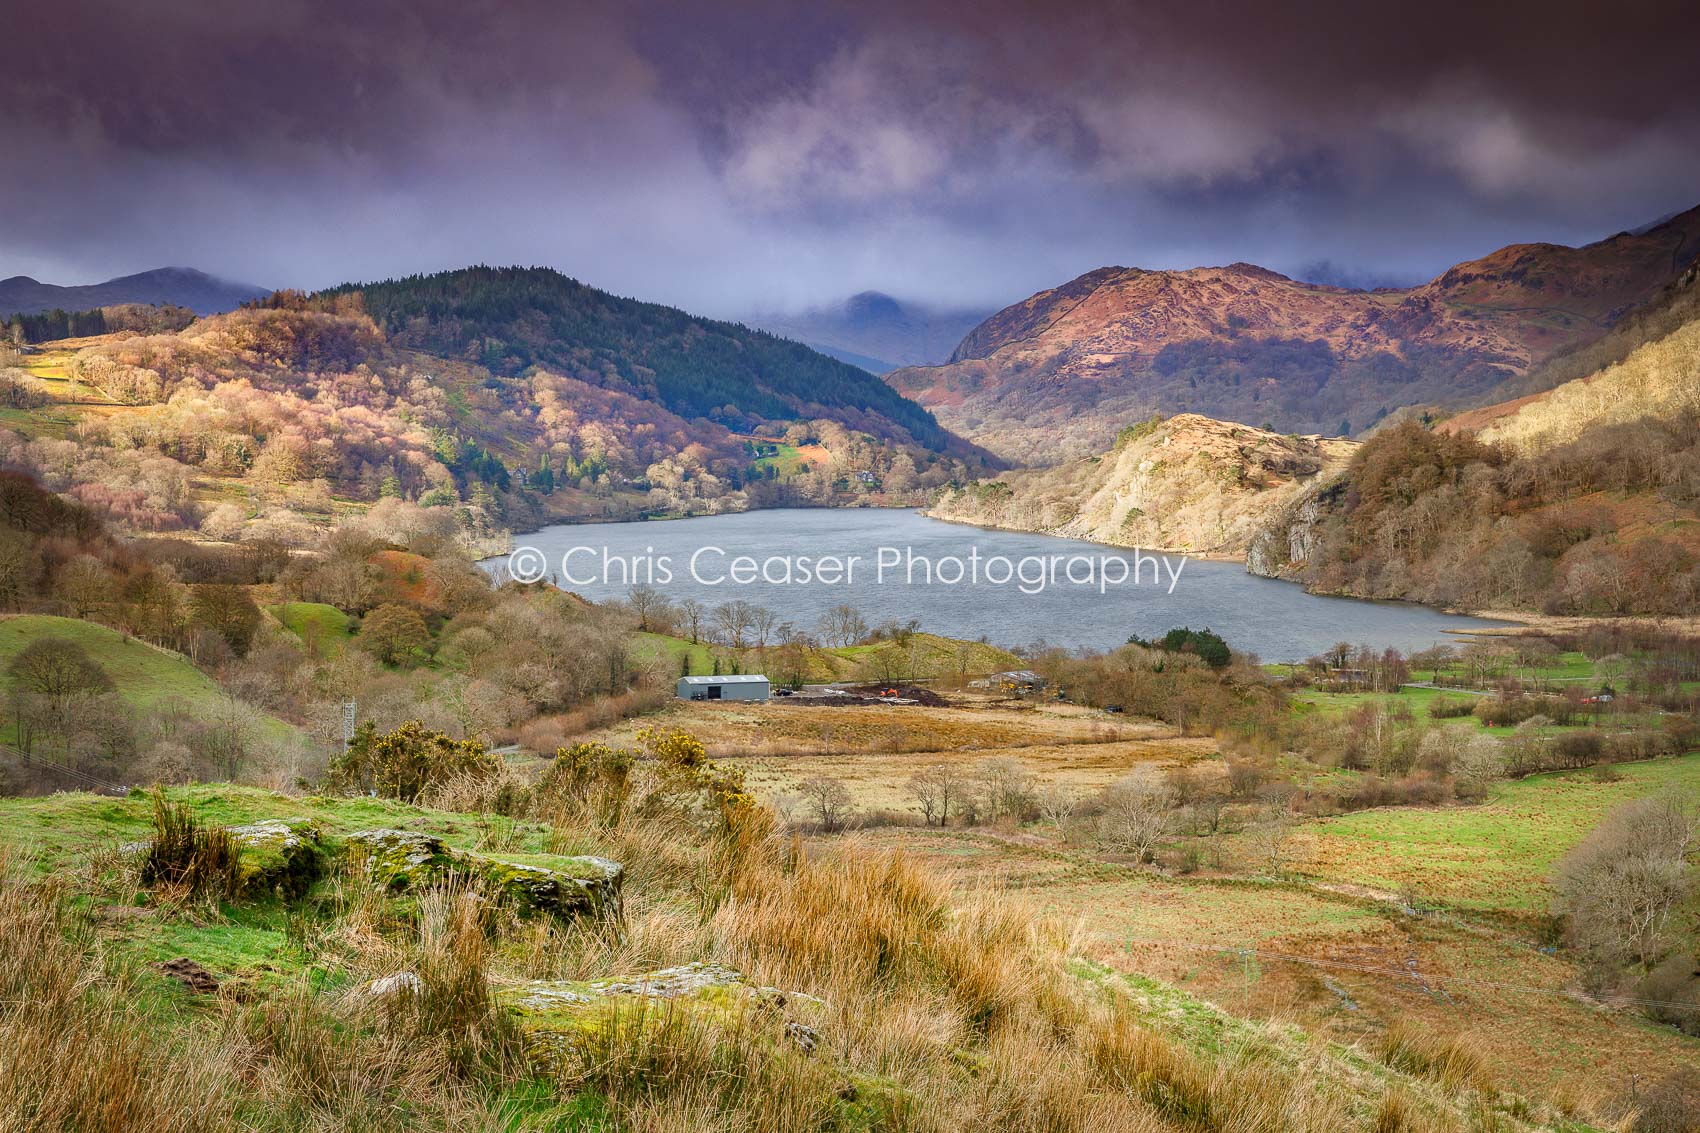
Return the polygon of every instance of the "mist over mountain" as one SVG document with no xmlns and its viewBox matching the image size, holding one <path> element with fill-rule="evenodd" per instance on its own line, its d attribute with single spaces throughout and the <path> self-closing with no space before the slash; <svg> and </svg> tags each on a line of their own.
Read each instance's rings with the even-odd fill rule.
<svg viewBox="0 0 1700 1133">
<path fill-rule="evenodd" d="M 802 342 L 832 356 L 880 374 L 905 366 L 938 364 L 947 360 L 964 336 L 993 312 L 979 309 L 955 309 L 914 302 L 906 302 L 879 291 L 863 291 L 840 303 L 792 313 L 768 313 L 749 316 L 750 324 Z"/>
<path fill-rule="evenodd" d="M 22 275 L 0 280 L 0 314 L 35 314 L 56 309 L 75 311 L 120 304 L 177 305 L 203 315 L 221 313 L 235 309 L 243 303 L 270 294 L 271 289 L 252 284 L 223 279 L 192 268 L 166 267 L 115 278 L 96 284 L 64 286 L 46 283 Z"/>
</svg>

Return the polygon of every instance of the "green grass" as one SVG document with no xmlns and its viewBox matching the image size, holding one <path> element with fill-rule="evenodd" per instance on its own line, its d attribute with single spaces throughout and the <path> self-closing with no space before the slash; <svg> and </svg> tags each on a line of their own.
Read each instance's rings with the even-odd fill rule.
<svg viewBox="0 0 1700 1133">
<path fill-rule="evenodd" d="M 631 649 L 634 659 L 643 664 L 665 661 L 669 672 L 676 676 L 686 675 L 682 666 L 687 656 L 690 661 L 690 674 L 703 675 L 712 673 L 714 652 L 707 646 L 699 643 L 693 644 L 688 639 L 661 634 L 641 632 L 634 634 Z"/>
<path fill-rule="evenodd" d="M 108 674 L 122 700 L 140 711 L 154 711 L 176 704 L 195 715 L 207 717 L 224 708 L 226 695 L 217 683 L 181 655 L 125 636 L 107 627 L 79 619 L 38 615 L 22 615 L 0 618 L 0 687 L 10 688 L 5 671 L 19 652 L 33 641 L 56 636 L 76 643 Z M 253 715 L 266 738 L 279 742 L 295 737 L 296 728 L 272 716 L 257 713 Z"/>
<path fill-rule="evenodd" d="M 267 607 L 268 611 L 287 629 L 304 643 L 316 642 L 322 651 L 333 654 L 341 651 L 354 636 L 350 616 L 337 608 L 325 603 L 293 602 Z"/>
<path fill-rule="evenodd" d="M 371 797 L 292 796 L 259 788 L 220 783 L 166 789 L 167 798 L 186 804 L 201 822 L 211 825 L 234 825 L 266 819 L 311 820 L 332 840 L 354 831 L 380 827 L 400 827 L 427 832 L 458 848 L 490 853 L 501 859 L 548 865 L 559 860 L 545 853 L 550 829 L 543 823 L 496 820 L 504 844 L 500 852 L 480 845 L 489 832 L 478 818 Z M 0 798 L 0 844 L 32 852 L 42 869 L 73 867 L 89 850 L 120 845 L 146 836 L 152 830 L 152 798 L 148 792 L 132 791 L 128 797 L 114 798 L 78 793 L 63 793 L 41 798 Z"/>
<path fill-rule="evenodd" d="M 777 477 L 783 478 L 798 474 L 807 467 L 807 463 L 802 459 L 797 446 L 786 444 L 777 444 L 777 454 L 757 458 L 753 463 L 756 468 L 765 470 L 770 467 L 775 468 Z"/>
<path fill-rule="evenodd" d="M 1693 796 L 1700 791 L 1700 754 L 1619 766 L 1621 780 L 1599 783 L 1588 770 L 1541 775 L 1497 785 L 1486 804 L 1432 808 L 1389 808 L 1361 812 L 1308 825 L 1305 832 L 1314 854 L 1300 871 L 1334 881 L 1357 883 L 1392 891 L 1413 887 L 1419 896 L 1464 908 L 1507 911 L 1517 914 L 1545 914 L 1550 897 L 1547 879 L 1558 860 L 1621 803 L 1667 789 Z"/>
</svg>

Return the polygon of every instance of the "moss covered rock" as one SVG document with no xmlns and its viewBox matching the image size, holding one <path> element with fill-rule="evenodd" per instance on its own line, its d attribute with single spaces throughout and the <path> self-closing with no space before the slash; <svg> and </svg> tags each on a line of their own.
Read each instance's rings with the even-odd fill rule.
<svg viewBox="0 0 1700 1133">
<path fill-rule="evenodd" d="M 238 871 L 242 893 L 249 895 L 271 894 L 284 899 L 298 899 L 324 873 L 326 861 L 320 828 L 308 821 L 263 820 L 258 822 L 227 827 L 240 849 Z"/>
<path fill-rule="evenodd" d="M 421 832 L 389 828 L 357 831 L 346 836 L 346 844 L 353 853 L 364 853 L 374 882 L 392 891 L 401 892 L 425 888 L 439 880 L 455 869 L 455 856 L 441 839 Z"/>
<path fill-rule="evenodd" d="M 481 881 L 525 915 L 547 914 L 565 919 L 580 916 L 617 918 L 621 910 L 620 898 L 623 869 L 618 863 L 592 856 L 549 858 L 547 864 L 510 860 L 448 847 L 441 839 L 421 832 L 397 829 L 373 829 L 349 834 L 347 843 L 367 855 L 375 881 L 393 891 L 415 890 L 432 884 L 456 871 Z"/>
<path fill-rule="evenodd" d="M 536 1068 L 549 1074 L 563 1069 L 620 1018 L 622 1011 L 641 1011 L 635 1026 L 659 1025 L 677 1011 L 727 1022 L 747 1012 L 766 1018 L 776 1039 L 811 1055 L 819 1045 L 818 1016 L 822 1001 L 812 996 L 754 984 L 736 970 L 713 962 L 695 962 L 626 977 L 592 981 L 529 981 L 498 989 L 498 999 L 517 1020 L 525 1038 L 525 1046 Z"/>
</svg>

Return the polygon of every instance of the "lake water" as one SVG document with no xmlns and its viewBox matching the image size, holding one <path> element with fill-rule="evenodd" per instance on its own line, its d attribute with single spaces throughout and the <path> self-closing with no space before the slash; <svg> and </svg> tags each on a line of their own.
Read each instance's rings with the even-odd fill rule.
<svg viewBox="0 0 1700 1133">
<path fill-rule="evenodd" d="M 854 606 L 871 626 L 917 618 L 923 631 L 1010 646 L 1038 644 L 1104 649 L 1180 626 L 1215 629 L 1234 647 L 1272 661 L 1303 660 L 1342 640 L 1413 651 L 1455 639 L 1445 631 L 1488 627 L 1499 623 L 1442 613 L 1410 603 L 1371 602 L 1311 595 L 1295 584 L 1252 576 L 1239 564 L 1133 551 L 1041 535 L 988 530 L 934 520 L 910 511 L 883 509 L 766 510 L 668 521 L 555 526 L 517 537 L 514 554 L 485 560 L 486 569 L 529 579 L 547 578 L 594 601 L 624 597 L 633 584 L 648 584 L 678 601 L 691 596 L 709 606 L 739 599 L 770 608 L 800 630 L 813 633 L 822 614 L 841 603 Z"/>
</svg>

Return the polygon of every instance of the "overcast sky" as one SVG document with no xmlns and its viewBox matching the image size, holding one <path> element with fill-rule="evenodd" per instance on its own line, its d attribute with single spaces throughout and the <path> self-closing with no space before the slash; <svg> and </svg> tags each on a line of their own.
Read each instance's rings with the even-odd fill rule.
<svg viewBox="0 0 1700 1133">
<path fill-rule="evenodd" d="M 1700 29 L 1691 3 L 1394 5 L 1183 2 L 1095 7 L 946 0 L 701 4 L 462 0 L 0 0 L 0 272 L 76 284 L 162 265 L 188 265 L 260 285 L 304 287 L 482 262 L 548 264 L 600 287 L 720 315 L 825 302 L 867 288 L 948 304 L 998 306 L 1106 263 L 1165 268 L 1248 261 L 1324 281 L 1369 284 L 1417 280 L 1510 241 L 1585 242 L 1700 203 L 1700 87 L 1692 70 Z"/>
</svg>

